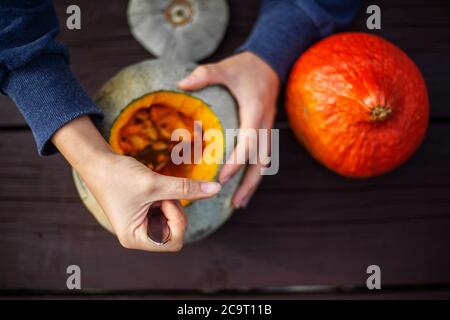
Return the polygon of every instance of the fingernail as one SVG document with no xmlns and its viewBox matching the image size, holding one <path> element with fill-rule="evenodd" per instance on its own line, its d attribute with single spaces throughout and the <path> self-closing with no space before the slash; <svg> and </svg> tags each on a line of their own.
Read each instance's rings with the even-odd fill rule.
<svg viewBox="0 0 450 320">
<path fill-rule="evenodd" d="M 213 194 L 217 193 L 221 190 L 221 186 L 219 183 L 215 182 L 205 182 L 200 184 L 202 185 L 200 186 L 202 191 L 203 192 L 207 194 Z"/>
<path fill-rule="evenodd" d="M 191 76 L 189 76 L 185 78 L 178 82 L 178 85 L 181 86 L 186 86 L 190 85 L 193 81 L 193 77 Z"/>
<path fill-rule="evenodd" d="M 249 196 L 247 197 L 246 197 L 242 200 L 241 201 L 238 207 L 239 208 L 246 208 L 249 202 L 250 198 Z"/>
<path fill-rule="evenodd" d="M 225 177 L 221 179 L 221 183 L 223 184 L 227 183 L 230 179 L 230 176 L 229 175 L 225 176 Z"/>
</svg>

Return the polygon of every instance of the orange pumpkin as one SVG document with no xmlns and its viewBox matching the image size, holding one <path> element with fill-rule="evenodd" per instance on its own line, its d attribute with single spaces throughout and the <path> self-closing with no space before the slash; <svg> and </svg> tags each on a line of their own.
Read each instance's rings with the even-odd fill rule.
<svg viewBox="0 0 450 320">
<path fill-rule="evenodd" d="M 290 124 L 297 137 L 316 159 L 335 172 L 348 177 L 369 177 L 383 174 L 404 163 L 414 152 L 423 140 L 428 123 L 429 104 L 426 86 L 420 72 L 412 60 L 401 50 L 389 42 L 377 36 L 361 33 L 341 33 L 327 38 L 314 45 L 301 56 L 294 66 L 287 85 L 286 100 L 286 108 Z"/>
</svg>

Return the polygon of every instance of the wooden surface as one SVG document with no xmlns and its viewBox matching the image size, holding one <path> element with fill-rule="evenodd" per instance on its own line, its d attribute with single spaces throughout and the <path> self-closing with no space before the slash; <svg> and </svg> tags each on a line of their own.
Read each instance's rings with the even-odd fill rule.
<svg viewBox="0 0 450 320">
<path fill-rule="evenodd" d="M 446 1 L 377 1 L 382 10 L 382 30 L 376 32 L 397 44 L 413 58 L 423 73 L 428 86 L 431 104 L 430 127 L 423 145 L 407 164 L 386 176 L 367 180 L 350 180 L 339 177 L 316 163 L 294 139 L 287 125 L 281 102 L 276 127 L 281 129 L 280 155 L 282 164 L 278 175 L 265 178 L 255 197 L 247 209 L 237 211 L 225 226 L 206 240 L 187 246 L 179 254 L 153 254 L 122 249 L 114 238 L 100 227 L 83 207 L 75 191 L 68 166 L 60 156 L 41 158 L 37 156 L 32 136 L 13 104 L 4 97 L 0 98 L 0 285 L 6 295 L 16 288 L 65 290 L 66 266 L 76 264 L 82 268 L 82 288 L 130 290 L 189 290 L 203 289 L 226 290 L 308 285 L 351 286 L 365 286 L 367 265 L 376 264 L 382 268 L 382 286 L 420 286 L 420 293 L 405 293 L 404 297 L 429 297 L 449 296 L 450 278 L 450 101 L 448 93 L 450 78 L 450 3 Z M 127 1 L 75 1 L 57 0 L 58 14 L 64 19 L 67 5 L 77 3 L 82 9 L 82 31 L 68 31 L 63 28 L 60 39 L 71 49 L 73 70 L 89 93 L 93 94 L 110 77 L 127 65 L 148 58 L 148 54 L 130 35 L 125 16 Z M 230 1 L 231 20 L 226 37 L 218 52 L 207 61 L 215 61 L 228 55 L 246 39 L 257 16 L 258 1 Z M 365 31 L 365 15 L 363 10 L 351 29 Z M 171 291 L 166 294 L 147 294 L 147 297 L 171 297 Z M 323 297 L 349 297 L 337 292 Z M 403 297 L 400 290 L 393 297 Z M 438 284 L 439 290 L 430 290 Z"/>
</svg>

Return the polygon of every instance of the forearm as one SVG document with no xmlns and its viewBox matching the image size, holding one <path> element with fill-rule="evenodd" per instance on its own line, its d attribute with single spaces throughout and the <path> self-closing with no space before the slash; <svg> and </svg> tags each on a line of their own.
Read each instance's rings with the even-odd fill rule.
<svg viewBox="0 0 450 320">
<path fill-rule="evenodd" d="M 18 69 L 11 72 L 5 81 L 1 84 L 3 89 L 15 103 L 31 128 L 37 144 L 38 150 L 41 155 L 48 155 L 56 151 L 50 139 L 57 130 L 73 120 L 84 115 L 93 115 L 100 117 L 101 113 L 93 101 L 89 98 L 73 75 L 65 62 L 58 56 L 43 56 Z"/>
<path fill-rule="evenodd" d="M 73 75 L 68 65 L 68 54 L 66 49 L 54 39 L 58 31 L 58 22 L 51 0 L 41 0 L 29 1 L 21 0 L 7 1 L 0 1 L 0 91 L 8 95 L 15 103 L 32 129 L 37 145 L 40 154 L 45 155 L 55 152 L 55 148 L 51 142 L 51 138 L 56 131 L 71 121 L 83 115 L 92 115 L 97 118 L 101 117 L 101 112 L 87 95 Z"/>
<path fill-rule="evenodd" d="M 108 164 L 115 155 L 113 151 L 94 125 L 89 117 L 84 116 L 71 121 L 55 132 L 51 140 L 60 152 L 75 170 L 83 176 L 86 177 L 92 176 L 97 173 L 97 169 Z"/>
<path fill-rule="evenodd" d="M 301 53 L 317 40 L 328 35 L 336 29 L 349 23 L 352 19 L 360 5 L 361 0 L 263 0 L 260 15 L 251 35 L 246 42 L 238 51 L 251 51 L 267 62 L 277 73 L 281 80 L 285 80 L 292 65 Z"/>
</svg>

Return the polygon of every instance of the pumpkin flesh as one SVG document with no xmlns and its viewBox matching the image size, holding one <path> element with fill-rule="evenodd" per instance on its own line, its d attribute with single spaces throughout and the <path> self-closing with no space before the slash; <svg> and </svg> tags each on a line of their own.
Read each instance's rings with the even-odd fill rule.
<svg viewBox="0 0 450 320">
<path fill-rule="evenodd" d="M 215 178 L 219 168 L 218 162 L 213 164 L 202 161 L 196 164 L 192 158 L 191 163 L 174 164 L 171 160 L 171 150 L 180 141 L 171 141 L 172 132 L 177 129 L 186 129 L 190 134 L 181 138 L 191 144 L 191 150 L 193 150 L 195 140 L 202 142 L 202 151 L 210 143 L 215 141 L 202 141 L 202 137 L 204 131 L 211 129 L 219 129 L 223 135 L 223 131 L 220 121 L 208 105 L 199 99 L 182 93 L 165 91 L 159 91 L 144 96 L 134 101 L 123 109 L 113 124 L 110 134 L 109 142 L 115 152 L 133 157 L 155 172 L 165 175 L 200 180 L 207 180 L 211 181 Z M 201 121 L 201 131 L 194 127 L 194 121 Z M 219 144 L 219 153 L 224 154 L 223 144 Z M 187 201 L 183 201 L 183 205 L 189 204 Z"/>
</svg>

